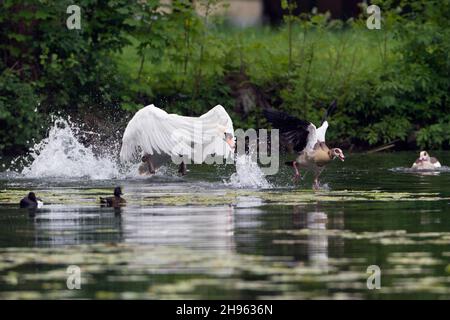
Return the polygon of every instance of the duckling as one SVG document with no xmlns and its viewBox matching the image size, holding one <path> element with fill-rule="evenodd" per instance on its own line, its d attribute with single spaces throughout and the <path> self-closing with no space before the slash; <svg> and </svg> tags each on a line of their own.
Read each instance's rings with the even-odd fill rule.
<svg viewBox="0 0 450 320">
<path fill-rule="evenodd" d="M 440 162 L 434 157 L 430 157 L 427 151 L 421 151 L 418 159 L 413 163 L 412 168 L 412 169 L 423 170 L 432 170 L 438 168 L 442 167 L 441 166 Z"/>
<path fill-rule="evenodd" d="M 108 197 L 106 198 L 100 197 L 100 203 L 102 204 L 106 204 L 106 206 L 110 207 L 114 207 L 116 208 L 122 206 L 126 204 L 126 200 L 120 196 L 123 195 L 122 191 L 120 187 L 116 187 L 114 190 L 114 196 L 112 197 Z"/>
<path fill-rule="evenodd" d="M 34 192 L 29 192 L 29 194 L 20 201 L 20 208 L 27 208 L 31 209 L 42 208 L 43 204 L 43 202 L 41 199 L 37 198 Z"/>
</svg>

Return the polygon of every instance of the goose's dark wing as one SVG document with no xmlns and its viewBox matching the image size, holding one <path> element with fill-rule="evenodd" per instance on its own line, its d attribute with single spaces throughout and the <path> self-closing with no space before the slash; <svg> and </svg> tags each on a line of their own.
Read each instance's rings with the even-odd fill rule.
<svg viewBox="0 0 450 320">
<path fill-rule="evenodd" d="M 322 123 L 326 121 L 330 115 L 331 116 L 335 111 L 337 106 L 337 103 L 335 99 L 329 106 L 326 111 L 322 119 Z"/>
<path fill-rule="evenodd" d="M 288 144 L 292 145 L 293 149 L 298 152 L 303 150 L 306 147 L 308 139 L 308 127 L 311 123 L 307 121 L 299 119 L 282 112 L 275 110 L 271 109 L 267 109 L 263 112 L 267 120 L 271 123 L 273 127 L 280 130 L 280 135 Z"/>
</svg>

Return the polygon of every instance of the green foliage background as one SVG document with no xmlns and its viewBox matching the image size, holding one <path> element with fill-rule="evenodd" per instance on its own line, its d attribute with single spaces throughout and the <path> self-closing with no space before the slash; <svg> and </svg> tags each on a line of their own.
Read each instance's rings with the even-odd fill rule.
<svg viewBox="0 0 450 320">
<path fill-rule="evenodd" d="M 327 14 L 304 14 L 295 17 L 290 14 L 294 9 L 289 1 L 282 2 L 286 13 L 284 26 L 273 28 L 264 26 L 244 29 L 233 28 L 222 19 L 212 14 L 212 7 L 223 5 L 220 0 L 200 0 L 205 16 L 199 16 L 188 0 L 174 0 L 170 12 L 162 10 L 158 0 L 136 1 L 111 1 L 81 0 L 76 2 L 81 8 L 81 30 L 68 30 L 65 25 L 70 1 L 5 1 L 0 5 L 0 149 L 2 154 L 18 154 L 44 134 L 50 113 L 61 112 L 81 118 L 94 114 L 99 119 L 115 119 L 126 123 L 126 115 L 151 102 L 169 111 L 190 115 L 199 115 L 218 103 L 229 109 L 236 127 L 246 128 L 267 126 L 261 115 L 262 108 L 270 106 L 313 121 L 319 121 L 327 104 L 337 98 L 339 108 L 333 119 L 333 130 L 329 130 L 331 140 L 346 147 L 366 148 L 394 141 L 404 142 L 409 148 L 450 148 L 450 57 L 450 1 L 408 1 L 372 1 L 382 9 L 382 30 L 366 29 L 366 16 L 344 22 L 330 19 Z"/>
</svg>

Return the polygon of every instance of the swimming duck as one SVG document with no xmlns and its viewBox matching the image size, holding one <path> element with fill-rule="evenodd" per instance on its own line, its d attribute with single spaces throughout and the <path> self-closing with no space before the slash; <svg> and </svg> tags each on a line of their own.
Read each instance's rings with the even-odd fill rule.
<svg viewBox="0 0 450 320">
<path fill-rule="evenodd" d="M 440 162 L 434 157 L 430 157 L 427 151 L 421 151 L 419 155 L 419 158 L 413 163 L 412 168 L 412 169 L 423 170 L 430 170 L 438 168 L 442 167 L 441 166 Z"/>
<path fill-rule="evenodd" d="M 108 197 L 106 198 L 100 197 L 100 203 L 102 204 L 106 204 L 106 206 L 110 207 L 114 207 L 116 208 L 122 206 L 126 204 L 126 200 L 120 196 L 123 195 L 122 191 L 120 187 L 116 187 L 114 190 L 114 196 L 112 197 Z"/>
<path fill-rule="evenodd" d="M 31 209 L 42 208 L 43 204 L 42 200 L 36 197 L 35 193 L 33 192 L 29 192 L 29 194 L 20 201 L 20 208 L 27 208 Z"/>
<path fill-rule="evenodd" d="M 336 102 L 333 102 L 328 109 L 322 121 L 322 124 L 318 129 L 313 123 L 299 119 L 279 111 L 273 110 L 265 110 L 264 114 L 273 127 L 280 130 L 281 137 L 291 148 L 297 152 L 297 156 L 295 160 L 286 163 L 294 168 L 295 174 L 294 179 L 297 180 L 301 177 L 299 170 L 301 168 L 314 172 L 314 180 L 313 189 L 320 189 L 319 177 L 327 164 L 331 161 L 337 158 L 344 162 L 345 157 L 341 148 L 334 148 L 330 149 L 325 142 L 325 137 L 326 131 L 329 125 L 326 119 L 336 107 Z"/>
<path fill-rule="evenodd" d="M 191 160 L 195 163 L 201 163 L 205 161 L 206 157 L 213 154 L 224 158 L 231 156 L 234 151 L 235 144 L 233 123 L 225 109 L 219 105 L 199 117 L 190 117 L 173 114 L 169 114 L 153 105 L 149 105 L 139 110 L 128 123 L 123 136 L 120 157 L 123 162 L 132 160 L 140 150 L 143 154 L 141 166 L 139 168 L 139 174 L 154 174 L 156 167 L 155 156 L 162 155 L 172 156 L 172 160 L 183 157 L 179 162 L 179 172 L 182 176 L 187 173 L 185 160 Z"/>
</svg>

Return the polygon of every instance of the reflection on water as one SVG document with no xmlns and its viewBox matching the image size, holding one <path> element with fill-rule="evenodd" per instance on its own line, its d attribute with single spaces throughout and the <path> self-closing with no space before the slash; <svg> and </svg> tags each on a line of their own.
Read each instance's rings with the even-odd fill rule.
<svg viewBox="0 0 450 320">
<path fill-rule="evenodd" d="M 327 270 L 328 266 L 328 248 L 329 238 L 326 233 L 316 233 L 312 233 L 307 235 L 306 241 L 303 242 L 307 247 L 307 259 L 312 265 L 320 270 Z M 304 207 L 294 206 L 293 211 L 293 223 L 295 227 L 301 230 L 303 229 L 316 230 L 327 230 L 328 217 L 326 213 L 319 211 L 306 211 Z"/>
<path fill-rule="evenodd" d="M 35 246 L 40 247 L 67 245 L 76 245 L 101 241 L 115 242 L 124 240 L 123 234 L 122 219 L 120 209 L 112 209 L 106 213 L 100 213 L 96 210 L 73 210 L 73 208 L 65 208 L 61 206 L 56 206 L 56 208 L 51 208 L 45 211 L 37 213 L 33 218 L 34 226 L 34 242 Z"/>
<path fill-rule="evenodd" d="M 328 265 L 328 236 L 321 234 L 313 234 L 308 236 L 308 246 L 309 260 L 313 266 L 322 269 L 327 269 Z M 327 215 L 323 212 L 314 212 L 307 212 L 307 228 L 314 230 L 326 230 L 326 223 Z"/>
<path fill-rule="evenodd" d="M 325 298 L 383 298 L 450 298 L 450 173 L 426 176 L 388 170 L 409 162 L 412 153 L 397 155 L 350 156 L 343 166 L 332 165 L 323 175 L 323 180 L 332 190 L 315 193 L 309 190 L 302 191 L 289 185 L 291 172 L 287 169 L 271 179 L 272 189 L 237 189 L 223 184 L 224 177 L 230 176 L 229 168 L 192 167 L 189 177 L 181 179 L 175 177 L 128 180 L 37 180 L 0 176 L 0 298 L 149 298 L 208 299 L 255 298 L 318 299 Z M 98 197 L 109 194 L 116 184 L 122 185 L 129 205 L 119 209 L 99 207 Z M 31 188 L 47 203 L 44 208 L 33 212 L 16 208 L 16 203 Z M 82 271 L 82 289 L 74 291 L 66 289 L 66 267 L 78 264 Z M 366 268 L 373 264 L 380 266 L 382 274 L 382 289 L 368 291 Z M 443 162 L 450 162 L 448 154 L 439 155 Z M 299 188 L 310 188 L 310 181 L 305 181 Z"/>
<path fill-rule="evenodd" d="M 233 207 L 224 207 L 208 208 L 196 207 L 182 208 L 148 208 L 133 209 L 125 208 L 122 217 L 122 224 L 124 232 L 124 242 L 149 244 L 156 245 L 181 245 L 191 249 L 199 249 L 228 252 L 233 250 L 234 246 L 233 235 L 234 230 L 233 211 Z"/>
<path fill-rule="evenodd" d="M 41 211 L 27 211 L 31 222 L 26 225 L 33 232 L 34 246 L 41 247 L 67 245 L 73 245 L 102 242 L 121 242 L 141 244 L 183 246 L 193 249 L 228 251 L 234 249 L 234 208 L 229 206 L 209 208 L 201 207 L 192 207 L 186 208 L 182 207 L 168 208 L 161 207 L 151 208 L 128 207 L 120 208 L 96 209 L 92 208 L 79 210 L 58 205 Z"/>
</svg>

